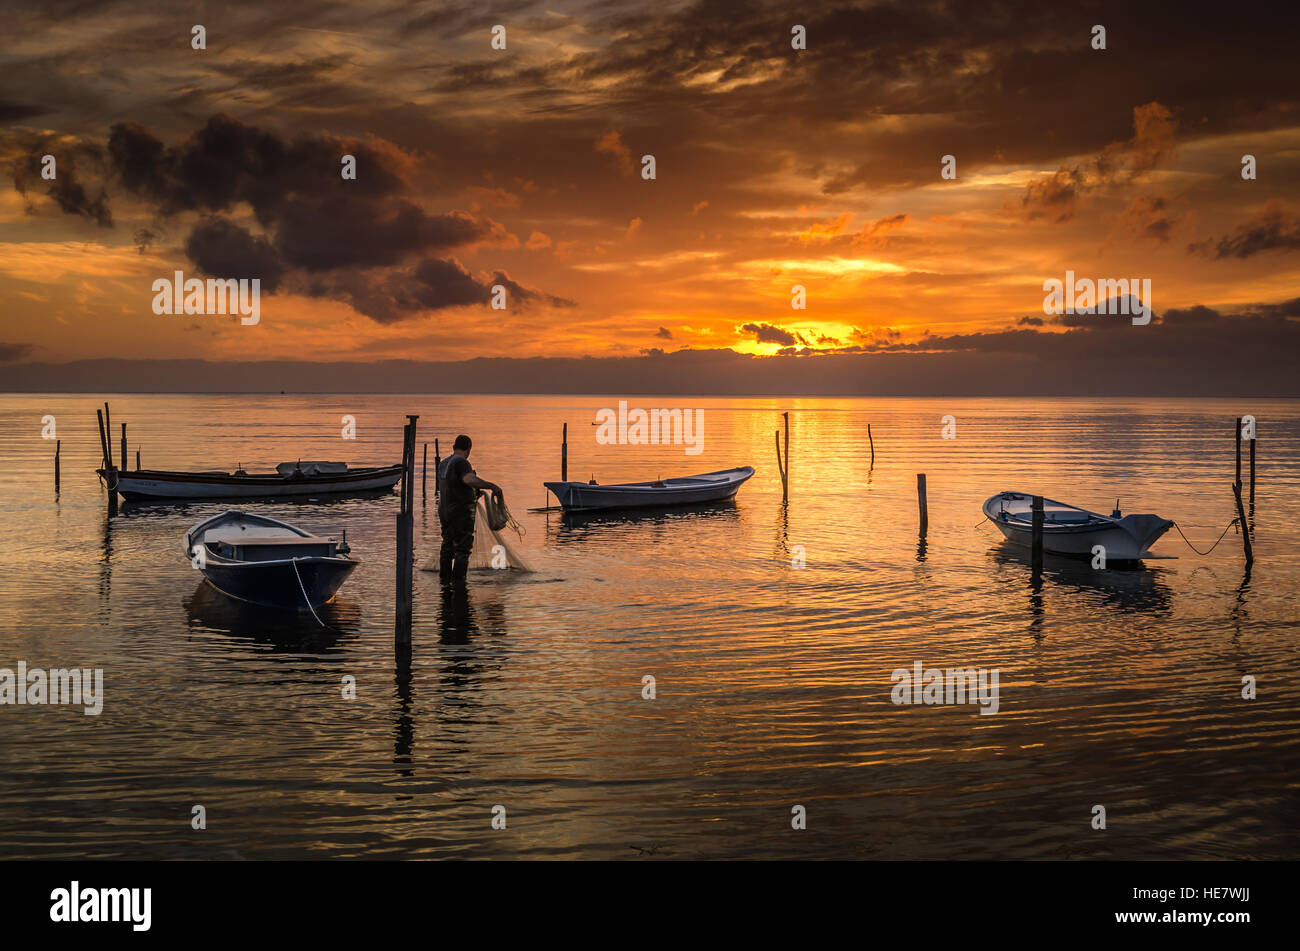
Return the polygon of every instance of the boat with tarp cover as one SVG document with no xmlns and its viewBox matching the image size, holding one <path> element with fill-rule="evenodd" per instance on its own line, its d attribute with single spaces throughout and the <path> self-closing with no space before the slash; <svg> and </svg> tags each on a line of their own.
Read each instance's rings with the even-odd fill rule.
<svg viewBox="0 0 1300 951">
<path fill-rule="evenodd" d="M 300 461 L 280 463 L 274 472 L 246 472 L 241 467 L 233 471 L 189 471 L 96 469 L 111 491 L 115 491 L 127 500 L 185 500 L 211 498 L 232 499 L 274 498 L 298 496 L 356 494 L 390 489 L 402 478 L 402 465 L 351 468 L 344 462 Z"/>
</svg>

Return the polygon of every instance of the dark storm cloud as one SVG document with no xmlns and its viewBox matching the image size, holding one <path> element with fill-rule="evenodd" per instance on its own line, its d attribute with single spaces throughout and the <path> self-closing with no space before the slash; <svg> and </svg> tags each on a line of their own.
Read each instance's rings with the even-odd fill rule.
<svg viewBox="0 0 1300 951">
<path fill-rule="evenodd" d="M 240 279 L 259 279 L 263 290 L 272 294 L 278 287 L 285 267 L 280 255 L 266 238 L 254 235 L 223 217 L 213 216 L 202 219 L 190 233 L 185 246 L 186 255 L 205 273 L 213 277 Z"/>
<path fill-rule="evenodd" d="M 1189 252 L 1209 255 L 1217 259 L 1233 257 L 1238 258 L 1247 258 L 1265 251 L 1276 250 L 1300 250 L 1300 216 L 1286 208 L 1281 202 L 1275 200 L 1268 202 L 1261 211 L 1242 224 L 1230 235 L 1189 245 Z"/>
<path fill-rule="evenodd" d="M 277 210 L 276 246 L 290 265 L 313 271 L 391 265 L 414 253 L 445 250 L 488 237 L 492 227 L 461 211 L 432 216 L 413 203 L 402 199 L 380 203 L 340 193 L 321 198 L 297 198 L 284 202 Z"/>
<path fill-rule="evenodd" d="M 790 346 L 803 341 L 794 333 L 777 326 L 766 323 L 751 323 L 744 324 L 741 328 L 742 332 L 754 335 L 757 342 L 762 343 L 774 343 L 786 346 Z"/>
<path fill-rule="evenodd" d="M 358 271 L 345 272 L 313 280 L 308 293 L 345 299 L 359 312 L 381 323 L 392 323 L 406 319 L 418 313 L 468 305 L 486 305 L 494 297 L 494 285 L 505 287 L 507 307 L 513 309 L 543 303 L 556 307 L 573 306 L 574 302 L 542 293 L 519 284 L 502 271 L 476 278 L 458 260 L 425 259 L 409 271 L 391 271 L 378 278 Z"/>
<path fill-rule="evenodd" d="M 0 100 L 0 124 L 22 121 L 48 114 L 52 111 L 46 107 L 5 100 Z"/>
<path fill-rule="evenodd" d="M 35 211 L 29 196 L 34 192 L 43 192 L 65 213 L 93 221 L 101 227 L 112 228 L 113 222 L 107 195 L 103 188 L 82 184 L 80 165 L 103 166 L 103 151 L 89 143 L 69 144 L 52 136 L 25 134 L 8 146 L 17 153 L 10 163 L 9 169 L 16 189 L 28 202 L 28 211 Z M 45 155 L 54 156 L 55 177 L 49 180 L 42 177 Z"/>
<path fill-rule="evenodd" d="M 346 194 L 379 202 L 406 187 L 401 153 L 392 148 L 327 136 L 288 140 L 223 114 L 215 115 L 179 145 L 167 146 L 143 125 L 135 122 L 117 123 L 111 130 L 107 147 L 113 168 L 129 191 L 155 204 L 160 214 L 169 215 L 188 210 L 224 211 L 241 202 L 249 204 L 264 227 L 274 224 L 284 205 L 301 196 L 315 197 L 324 194 Z M 341 159 L 346 153 L 356 156 L 358 173 L 355 182 L 341 179 Z"/>
<path fill-rule="evenodd" d="M 106 151 L 108 169 L 126 191 L 149 204 L 160 221 L 191 211 L 202 215 L 184 243 L 186 254 L 205 273 L 219 277 L 262 279 L 264 291 L 273 292 L 295 271 L 326 277 L 309 283 L 316 296 L 335 294 L 376 320 L 386 322 L 452 306 L 485 302 L 493 284 L 503 284 L 514 303 L 572 306 L 573 302 L 520 285 L 502 271 L 478 281 L 454 261 L 424 259 L 411 272 L 365 275 L 364 270 L 395 267 L 411 259 L 476 243 L 508 239 L 506 229 L 490 219 L 460 211 L 433 214 L 406 197 L 413 160 L 405 152 L 382 140 L 343 139 L 327 135 L 289 139 L 222 114 L 214 116 L 179 144 L 168 145 L 141 123 L 125 122 L 112 126 Z M 60 164 L 58 181 L 48 190 L 65 212 L 111 223 L 105 192 L 92 200 L 78 182 L 69 158 Z M 39 181 L 39 148 L 29 147 L 14 164 L 15 183 L 22 193 Z M 257 235 L 223 215 L 247 205 L 265 233 Z M 136 244 L 143 251 L 157 239 L 152 227 L 136 231 Z M 356 158 L 356 179 L 342 179 L 343 156 Z"/>
<path fill-rule="evenodd" d="M 34 350 L 33 345 L 22 343 L 8 343 L 0 342 L 0 363 L 5 363 L 19 361 L 29 356 Z"/>
</svg>

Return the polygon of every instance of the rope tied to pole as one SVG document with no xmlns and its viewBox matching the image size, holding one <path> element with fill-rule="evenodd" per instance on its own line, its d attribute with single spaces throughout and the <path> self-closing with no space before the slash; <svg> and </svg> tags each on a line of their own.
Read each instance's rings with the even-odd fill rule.
<svg viewBox="0 0 1300 951">
<path fill-rule="evenodd" d="M 1228 524 L 1213 545 L 1205 551 L 1201 551 L 1194 546 L 1186 536 L 1176 521 L 1173 525 L 1189 548 L 1199 555 L 1206 556 L 1210 554 L 1218 545 L 1232 528 L 1239 523 L 1239 518 L 1233 518 Z"/>
</svg>

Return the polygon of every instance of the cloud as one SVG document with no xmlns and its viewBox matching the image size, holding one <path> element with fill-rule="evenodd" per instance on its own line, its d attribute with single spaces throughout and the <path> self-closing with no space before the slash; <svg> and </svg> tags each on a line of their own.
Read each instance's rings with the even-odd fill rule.
<svg viewBox="0 0 1300 951">
<path fill-rule="evenodd" d="M 598 153 L 608 154 L 613 156 L 624 176 L 629 177 L 633 175 L 634 166 L 630 150 L 623 144 L 620 133 L 616 131 L 610 131 L 603 134 L 596 140 L 595 149 Z"/>
<path fill-rule="evenodd" d="M 772 343 L 784 346 L 791 346 L 797 343 L 808 343 L 801 335 L 772 324 L 751 322 L 743 325 L 740 329 L 742 333 L 752 334 L 758 343 Z"/>
<path fill-rule="evenodd" d="M 1044 218 L 1056 223 L 1067 221 L 1075 214 L 1079 201 L 1086 195 L 1112 185 L 1129 184 L 1171 158 L 1174 153 L 1177 124 L 1170 110 L 1158 102 L 1151 102 L 1133 109 L 1133 135 L 1128 141 L 1111 143 L 1092 159 L 1073 167 L 1060 166 L 1052 175 L 1029 181 L 1020 203 L 1020 211 L 1027 220 Z"/>
<path fill-rule="evenodd" d="M 194 211 L 200 216 L 182 246 L 199 270 L 216 277 L 260 279 L 266 292 L 274 291 L 290 278 L 315 296 L 335 296 L 382 323 L 422 312 L 485 301 L 493 283 L 505 285 L 514 303 L 545 302 L 560 308 L 574 303 L 518 284 L 502 271 L 480 280 L 471 276 L 457 261 L 439 258 L 454 249 L 477 245 L 518 247 L 518 239 L 492 219 L 462 211 L 432 212 L 406 197 L 416 166 L 414 155 L 381 138 L 342 138 L 326 134 L 287 138 L 218 113 L 176 145 L 168 145 L 140 122 L 120 122 L 111 127 L 106 148 L 81 146 L 82 155 L 98 157 L 108 176 L 150 207 L 158 223 Z M 105 191 L 92 200 L 78 180 L 72 153 L 60 159 L 58 178 L 49 191 L 65 212 L 112 225 Z M 43 141 L 29 141 L 14 164 L 16 188 L 23 193 L 37 181 Z M 258 234 L 226 217 L 247 206 L 262 233 Z M 155 242 L 158 224 L 134 232 L 141 253 Z M 356 160 L 356 180 L 342 178 L 342 159 L 349 154 Z M 534 231 L 529 248 L 548 247 L 550 238 Z M 410 265 L 391 274 L 365 272 Z M 498 188 L 491 195 L 509 195 Z"/>
<path fill-rule="evenodd" d="M 1171 200 L 1162 195 L 1138 195 L 1127 207 L 1120 217 L 1121 227 L 1128 233 L 1136 237 L 1153 239 L 1161 243 L 1168 243 L 1177 220 L 1170 210 Z"/>
<path fill-rule="evenodd" d="M 661 326 L 658 329 L 655 335 L 656 337 L 664 339 L 672 339 L 673 337 L 672 331 L 665 327 Z"/>
<path fill-rule="evenodd" d="M 379 277 L 356 271 L 342 272 L 318 279 L 310 285 L 309 292 L 317 296 L 336 296 L 347 300 L 356 310 L 380 323 L 389 324 L 408 319 L 422 313 L 460 306 L 487 305 L 493 298 L 495 284 L 505 288 L 507 307 L 513 309 L 541 303 L 553 307 L 572 307 L 575 302 L 543 293 L 519 284 L 502 271 L 474 276 L 458 259 L 424 259 L 412 269 L 387 272 Z"/>
<path fill-rule="evenodd" d="M 1290 211 L 1278 200 L 1269 200 L 1263 209 L 1238 227 L 1232 235 L 1188 245 L 1188 252 L 1203 254 L 1219 259 L 1232 257 L 1244 259 L 1265 251 L 1274 250 L 1300 250 L 1300 216 Z"/>
<path fill-rule="evenodd" d="M 225 279 L 259 279 L 264 292 L 272 293 L 278 288 L 285 266 L 278 252 L 265 237 L 254 235 L 220 215 L 203 218 L 188 236 L 185 248 L 187 256 L 207 275 Z"/>
<path fill-rule="evenodd" d="M 35 349 L 33 345 L 24 343 L 8 343 L 0 342 L 0 363 L 16 362 L 29 356 Z"/>
<path fill-rule="evenodd" d="M 93 221 L 102 228 L 112 228 L 113 222 L 106 192 L 101 186 L 93 197 L 82 182 L 79 172 L 79 161 L 92 166 L 102 164 L 104 156 L 102 150 L 92 144 L 61 140 L 52 135 L 23 135 L 19 153 L 9 163 L 16 191 L 25 198 L 40 188 L 65 213 Z M 55 177 L 49 180 L 42 177 L 45 154 L 55 158 Z M 28 212 L 35 211 L 29 202 Z"/>
</svg>

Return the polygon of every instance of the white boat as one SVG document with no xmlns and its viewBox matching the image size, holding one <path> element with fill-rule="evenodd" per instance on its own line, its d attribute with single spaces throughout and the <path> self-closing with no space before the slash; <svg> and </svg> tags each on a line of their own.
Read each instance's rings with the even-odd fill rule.
<svg viewBox="0 0 1300 951">
<path fill-rule="evenodd" d="M 1173 522 L 1153 514 L 1122 515 L 1117 505 L 1110 517 L 1052 500 L 1043 498 L 1043 550 L 1051 553 L 1091 557 L 1095 546 L 1103 546 L 1107 560 L 1124 561 L 1151 557 L 1149 547 L 1173 526 Z M 996 525 L 1008 540 L 1026 546 L 1032 546 L 1032 494 L 1008 491 L 991 496 L 983 505 L 984 515 Z"/>
<path fill-rule="evenodd" d="M 592 482 L 544 482 L 566 511 L 589 511 L 684 505 L 719 501 L 732 498 L 742 484 L 755 473 L 753 467 L 742 467 L 683 477 L 634 483 L 603 485 Z"/>
<path fill-rule="evenodd" d="M 127 500 L 181 500 L 205 498 L 246 499 L 362 493 L 392 488 L 401 477 L 404 468 L 400 465 L 381 467 L 351 468 L 341 462 L 300 461 L 279 464 L 275 472 L 258 473 L 215 471 L 118 470 L 101 468 L 96 472 L 105 480 L 110 492 L 115 491 Z"/>
<path fill-rule="evenodd" d="M 331 600 L 360 561 L 349 556 L 348 542 L 315 536 L 304 530 L 269 517 L 231 509 L 196 524 L 184 537 L 185 554 L 213 587 L 232 598 L 254 604 L 302 611 L 313 609 Z"/>
</svg>

